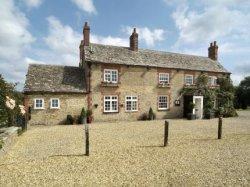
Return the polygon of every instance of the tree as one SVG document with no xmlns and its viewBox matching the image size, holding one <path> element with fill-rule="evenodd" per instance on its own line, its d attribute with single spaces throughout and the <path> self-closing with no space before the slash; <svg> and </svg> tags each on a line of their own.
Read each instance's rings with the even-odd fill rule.
<svg viewBox="0 0 250 187">
<path fill-rule="evenodd" d="M 235 111 L 234 104 L 234 94 L 235 92 L 234 87 L 230 78 L 218 78 L 218 80 L 217 81 L 220 86 L 218 91 L 217 94 L 218 104 L 219 110 L 218 110 L 220 114 L 221 114 L 225 117 L 232 117 L 237 116 L 236 109 Z"/>
<path fill-rule="evenodd" d="M 22 105 L 23 99 L 23 94 L 15 90 L 16 84 L 6 82 L 1 74 L 0 75 L 0 126 L 12 125 L 13 123 L 13 116 L 20 114 L 20 110 L 19 105 Z M 15 101 L 15 106 L 13 109 L 9 109 L 6 105 L 7 96 L 9 98 L 10 98 Z"/>
<path fill-rule="evenodd" d="M 186 95 L 203 95 L 204 99 L 204 104 L 203 108 L 205 116 L 212 112 L 216 112 L 217 114 L 221 114 L 225 117 L 230 117 L 237 116 L 236 109 L 235 111 L 234 104 L 234 88 L 230 79 L 228 78 L 218 78 L 217 82 L 220 86 L 216 88 L 211 89 L 208 85 L 208 79 L 207 75 L 203 74 L 200 74 L 196 81 L 196 86 L 194 87 L 186 87 L 182 89 L 181 94 Z M 217 99 L 218 107 L 219 108 L 214 108 L 214 103 Z"/>
<path fill-rule="evenodd" d="M 238 108 L 246 109 L 248 105 L 249 107 L 250 105 L 250 76 L 246 77 L 245 78 L 245 79 L 241 81 L 238 87 L 236 87 L 235 98 L 236 96 L 235 100 L 235 104 L 237 108 Z"/>
</svg>

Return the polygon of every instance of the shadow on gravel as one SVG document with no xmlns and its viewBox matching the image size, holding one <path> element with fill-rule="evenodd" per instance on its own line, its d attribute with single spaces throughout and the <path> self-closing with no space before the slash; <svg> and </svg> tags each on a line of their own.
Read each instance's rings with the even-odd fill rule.
<svg viewBox="0 0 250 187">
<path fill-rule="evenodd" d="M 71 155 L 52 155 L 48 157 L 77 157 L 88 156 L 85 154 L 73 154 Z"/>
</svg>

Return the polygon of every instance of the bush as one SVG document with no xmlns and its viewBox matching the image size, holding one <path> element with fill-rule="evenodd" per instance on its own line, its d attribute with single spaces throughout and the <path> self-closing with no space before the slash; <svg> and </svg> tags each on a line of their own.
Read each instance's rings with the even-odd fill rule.
<svg viewBox="0 0 250 187">
<path fill-rule="evenodd" d="M 143 113 L 139 118 L 138 120 L 140 120 L 144 121 L 148 120 L 148 114 L 147 113 Z"/>
<path fill-rule="evenodd" d="M 87 114 L 84 107 L 83 107 L 81 112 L 81 116 L 84 117 L 88 116 L 87 115 Z"/>
<path fill-rule="evenodd" d="M 1 150 L 3 146 L 3 142 L 0 138 L 0 148 Z"/>
<path fill-rule="evenodd" d="M 72 115 L 67 115 L 66 124 L 70 125 L 74 123 L 74 119 L 73 119 Z"/>
<path fill-rule="evenodd" d="M 153 109 L 150 107 L 148 115 L 149 120 L 153 120 L 154 118 L 154 116 Z"/>
</svg>

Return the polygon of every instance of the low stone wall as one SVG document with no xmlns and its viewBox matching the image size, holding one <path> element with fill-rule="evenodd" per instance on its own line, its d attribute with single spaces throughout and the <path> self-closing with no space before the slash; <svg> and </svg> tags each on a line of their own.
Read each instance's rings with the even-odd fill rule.
<svg viewBox="0 0 250 187">
<path fill-rule="evenodd" d="M 0 148 L 0 156 L 3 156 L 6 152 L 7 154 L 7 152 L 16 141 L 17 140 L 18 132 L 19 127 L 7 127 L 9 128 L 4 128 L 0 129 L 0 140 L 4 141 L 3 142 L 3 146 L 1 150 Z"/>
</svg>

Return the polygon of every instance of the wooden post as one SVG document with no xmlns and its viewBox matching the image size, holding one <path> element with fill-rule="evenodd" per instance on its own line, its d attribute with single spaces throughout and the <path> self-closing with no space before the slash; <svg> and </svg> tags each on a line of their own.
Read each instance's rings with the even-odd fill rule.
<svg viewBox="0 0 250 187">
<path fill-rule="evenodd" d="M 164 147 L 168 144 L 168 140 L 169 126 L 169 122 L 167 121 L 165 121 L 164 130 Z"/>
<path fill-rule="evenodd" d="M 221 139 L 222 133 L 222 116 L 219 117 L 218 126 L 218 139 Z"/>
<path fill-rule="evenodd" d="M 87 156 L 89 156 L 89 128 L 88 124 L 85 124 L 85 136 L 86 142 L 85 149 L 86 147 L 85 154 Z"/>
</svg>

